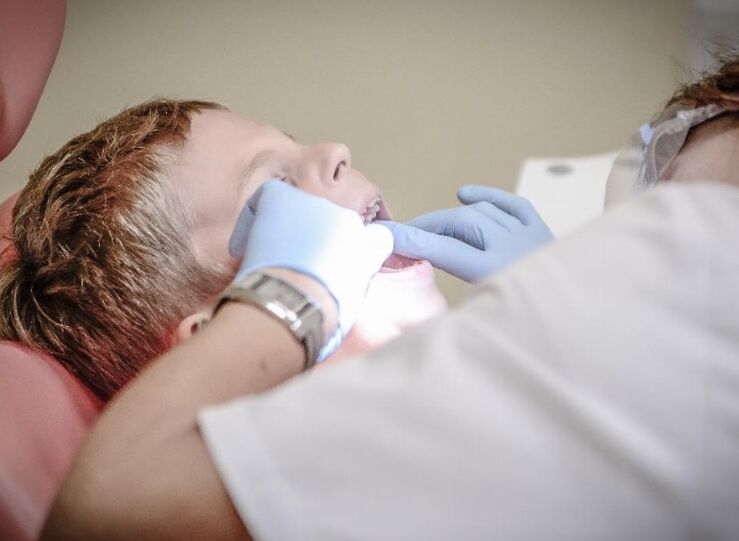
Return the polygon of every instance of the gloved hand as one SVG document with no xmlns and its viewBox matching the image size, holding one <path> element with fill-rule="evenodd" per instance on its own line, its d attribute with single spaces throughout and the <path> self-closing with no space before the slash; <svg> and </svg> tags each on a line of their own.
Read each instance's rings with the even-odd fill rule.
<svg viewBox="0 0 739 541">
<path fill-rule="evenodd" d="M 409 257 L 428 260 L 436 267 L 469 282 L 475 282 L 502 269 L 525 254 L 552 239 L 553 235 L 530 202 L 524 198 L 496 188 L 474 185 L 464 185 L 458 191 L 457 197 L 464 206 L 436 211 L 418 217 L 405 224 L 387 221 L 377 221 L 392 230 L 395 245 L 394 252 Z"/>
<path fill-rule="evenodd" d="M 318 360 L 323 360 L 337 348 L 355 321 L 370 279 L 375 274 L 392 251 L 393 241 L 388 229 L 380 225 L 370 224 L 366 226 L 356 212 L 340 207 L 325 199 L 309 194 L 278 180 L 269 180 L 249 200 L 240 214 L 229 242 L 229 251 L 233 257 L 243 257 L 236 279 L 238 281 L 250 273 L 268 267 L 286 268 L 308 275 L 322 284 L 335 300 L 338 308 L 338 329 L 321 351 Z"/>
</svg>

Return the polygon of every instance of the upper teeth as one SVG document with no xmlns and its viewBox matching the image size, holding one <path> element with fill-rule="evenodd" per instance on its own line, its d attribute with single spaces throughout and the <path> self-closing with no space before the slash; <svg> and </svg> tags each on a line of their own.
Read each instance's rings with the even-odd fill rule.
<svg viewBox="0 0 739 541">
<path fill-rule="evenodd" d="M 377 198 L 369 204 L 365 210 L 362 214 L 365 225 L 375 220 L 380 209 L 380 200 L 381 199 Z"/>
</svg>

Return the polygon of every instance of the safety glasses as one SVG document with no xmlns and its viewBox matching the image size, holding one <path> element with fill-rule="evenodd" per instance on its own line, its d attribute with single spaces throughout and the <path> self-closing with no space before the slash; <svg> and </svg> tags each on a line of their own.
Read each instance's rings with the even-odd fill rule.
<svg viewBox="0 0 739 541">
<path fill-rule="evenodd" d="M 620 184 L 629 184 L 632 192 L 642 191 L 656 184 L 667 168 L 684 146 L 690 129 L 725 112 L 719 105 L 710 105 L 692 109 L 682 109 L 678 106 L 668 107 L 651 122 L 641 126 L 618 155 L 615 160 L 611 178 L 617 170 Z"/>
</svg>

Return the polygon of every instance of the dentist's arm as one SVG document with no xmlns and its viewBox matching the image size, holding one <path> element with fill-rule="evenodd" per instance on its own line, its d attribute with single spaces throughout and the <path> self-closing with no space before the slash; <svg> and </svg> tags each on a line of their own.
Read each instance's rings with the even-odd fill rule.
<svg viewBox="0 0 739 541">
<path fill-rule="evenodd" d="M 200 408 L 245 395 L 262 392 L 300 373 L 305 365 L 305 351 L 285 325 L 257 308 L 232 302 L 225 304 L 204 330 L 151 365 L 114 399 L 90 434 L 60 492 L 42 534 L 44 540 L 74 540 L 249 539 L 247 530 L 234 510 L 199 433 L 196 421 Z M 392 250 L 392 235 L 379 225 L 364 226 L 357 214 L 280 183 L 269 183 L 243 212 L 233 238 L 248 244 L 239 276 L 256 270 L 276 275 L 314 299 L 324 313 L 324 339 L 349 330 L 369 280 Z"/>
<path fill-rule="evenodd" d="M 229 302 L 204 330 L 156 362 L 122 392 L 105 411 L 78 456 L 56 500 L 42 535 L 43 540 L 76 540 L 245 539 L 251 539 L 232 505 L 198 431 L 196 420 L 198 410 L 207 405 L 266 390 L 299 373 L 305 361 L 303 348 L 282 324 L 255 308 Z"/>
<path fill-rule="evenodd" d="M 405 224 L 393 222 L 380 222 L 392 230 L 396 253 L 417 259 L 428 259 L 434 266 L 468 282 L 475 282 L 501 270 L 529 252 L 553 239 L 553 235 L 532 204 L 524 198 L 496 188 L 474 185 L 465 185 L 458 190 L 458 198 L 463 206 L 431 212 L 418 217 Z"/>
</svg>

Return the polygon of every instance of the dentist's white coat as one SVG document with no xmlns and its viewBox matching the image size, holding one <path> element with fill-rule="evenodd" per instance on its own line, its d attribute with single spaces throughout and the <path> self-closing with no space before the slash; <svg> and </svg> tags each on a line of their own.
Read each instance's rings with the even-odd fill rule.
<svg viewBox="0 0 739 541">
<path fill-rule="evenodd" d="M 739 539 L 739 189 L 712 183 L 661 187 L 616 209 L 594 225 L 535 254 L 482 285 L 465 305 L 412 331 L 376 353 L 305 376 L 269 393 L 203 411 L 200 423 L 207 445 L 236 507 L 257 540 L 464 540 Z"/>
</svg>

